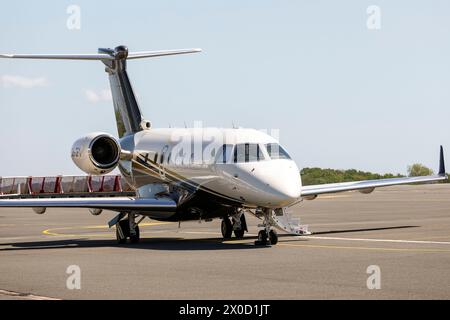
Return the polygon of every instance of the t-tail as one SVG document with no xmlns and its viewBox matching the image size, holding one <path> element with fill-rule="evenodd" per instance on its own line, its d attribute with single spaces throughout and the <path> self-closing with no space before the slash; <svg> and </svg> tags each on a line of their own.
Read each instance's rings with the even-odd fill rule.
<svg viewBox="0 0 450 320">
<path fill-rule="evenodd" d="M 201 52 L 201 49 L 188 49 L 138 52 L 128 52 L 127 46 L 119 46 L 114 49 L 99 48 L 97 54 L 0 54 L 0 58 L 42 59 L 83 60 L 101 60 L 106 66 L 106 72 L 108 73 L 113 100 L 119 138 L 150 128 L 150 122 L 144 119 L 135 95 L 126 70 L 127 60 L 165 56 Z"/>
</svg>

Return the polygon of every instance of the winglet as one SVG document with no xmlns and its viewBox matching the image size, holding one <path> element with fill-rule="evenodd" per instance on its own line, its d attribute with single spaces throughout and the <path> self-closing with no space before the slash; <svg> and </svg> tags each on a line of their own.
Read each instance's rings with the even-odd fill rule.
<svg viewBox="0 0 450 320">
<path fill-rule="evenodd" d="M 440 147 L 440 152 L 439 169 L 439 175 L 442 176 L 446 176 L 445 166 L 444 159 L 444 154 L 442 144 Z"/>
</svg>

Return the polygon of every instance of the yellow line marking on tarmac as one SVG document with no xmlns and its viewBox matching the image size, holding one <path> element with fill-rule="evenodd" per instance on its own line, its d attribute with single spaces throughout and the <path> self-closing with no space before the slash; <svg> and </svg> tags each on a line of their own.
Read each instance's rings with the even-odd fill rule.
<svg viewBox="0 0 450 320">
<path fill-rule="evenodd" d="M 343 198 L 350 197 L 350 195 L 343 195 L 327 196 L 322 196 L 318 195 L 317 200 L 320 199 L 328 199 Z"/>
<path fill-rule="evenodd" d="M 242 240 L 229 240 L 221 242 L 224 244 L 250 244 L 252 243 L 248 241 L 250 240 L 245 240 L 246 239 Z"/>
<path fill-rule="evenodd" d="M 217 232 L 213 232 L 199 231 L 180 231 L 180 233 L 193 234 L 204 234 L 215 235 L 219 235 L 221 234 Z"/>
<path fill-rule="evenodd" d="M 109 226 L 105 225 L 99 225 L 95 226 L 79 226 L 56 228 L 47 229 L 41 232 L 45 235 L 54 236 L 59 236 L 76 237 L 81 235 L 84 236 L 95 237 L 100 236 L 104 236 L 104 234 L 98 234 L 100 233 L 94 234 L 69 234 L 56 232 L 54 231 L 71 230 L 82 229 L 86 230 L 99 229 L 109 229 Z M 151 223 L 141 223 L 139 227 L 153 226 L 170 224 L 170 222 L 153 222 Z"/>
</svg>

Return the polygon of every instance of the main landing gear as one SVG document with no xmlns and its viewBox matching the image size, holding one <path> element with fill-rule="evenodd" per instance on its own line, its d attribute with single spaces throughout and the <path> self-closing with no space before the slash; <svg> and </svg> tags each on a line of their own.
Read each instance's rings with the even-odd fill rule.
<svg viewBox="0 0 450 320">
<path fill-rule="evenodd" d="M 138 243 L 140 240 L 140 232 L 138 224 L 146 217 L 142 217 L 137 223 L 136 220 L 136 215 L 133 213 L 128 213 L 128 218 L 118 221 L 116 225 L 116 237 L 118 244 L 125 244 L 129 238 L 130 243 Z"/>
<path fill-rule="evenodd" d="M 272 229 L 272 225 L 270 217 L 271 213 L 271 209 L 264 209 L 263 212 L 263 224 L 259 226 L 265 228 L 261 230 L 260 230 L 258 234 L 258 238 L 255 242 L 255 245 L 276 245 L 278 242 L 278 235 L 276 231 L 277 230 Z"/>
<path fill-rule="evenodd" d="M 246 231 L 248 231 L 245 216 L 242 210 L 236 210 L 236 212 L 231 215 L 231 220 L 227 217 L 222 218 L 221 229 L 222 235 L 224 239 L 230 239 L 234 232 L 235 237 L 239 239 L 243 238 Z"/>
</svg>

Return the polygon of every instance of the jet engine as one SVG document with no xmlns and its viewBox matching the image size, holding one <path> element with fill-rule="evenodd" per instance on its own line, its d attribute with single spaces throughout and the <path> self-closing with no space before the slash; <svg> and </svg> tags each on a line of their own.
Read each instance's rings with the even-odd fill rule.
<svg viewBox="0 0 450 320">
<path fill-rule="evenodd" d="M 120 159 L 121 149 L 120 145 L 117 139 L 106 133 L 100 133 L 96 132 L 87 135 L 77 140 L 72 146 L 71 157 L 73 161 L 80 169 L 88 174 L 96 175 L 109 173 L 116 168 Z"/>
</svg>

